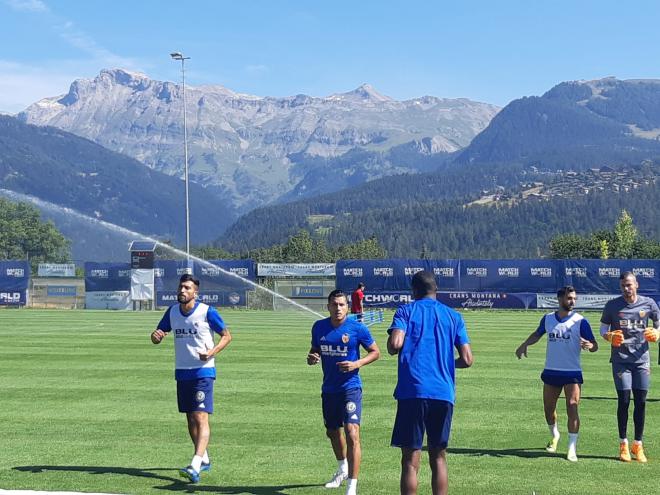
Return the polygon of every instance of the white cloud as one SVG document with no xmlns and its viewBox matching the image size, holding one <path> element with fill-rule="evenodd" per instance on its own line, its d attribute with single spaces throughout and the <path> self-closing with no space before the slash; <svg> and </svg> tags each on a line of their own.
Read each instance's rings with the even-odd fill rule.
<svg viewBox="0 0 660 495">
<path fill-rule="evenodd" d="M 116 67 L 120 67 L 128 69 L 138 69 L 137 65 L 134 59 L 117 55 L 101 46 L 92 38 L 82 31 L 77 29 L 72 21 L 65 21 L 53 26 L 56 33 L 70 45 L 91 56 L 92 58 L 103 66 L 112 68 Z"/>
<path fill-rule="evenodd" d="M 45 67 L 36 67 L 3 60 L 0 60 L 0 112 L 16 113 L 24 109 L 31 104 L 46 97 L 61 95 L 67 92 L 71 83 L 75 78 L 72 74 L 61 72 Z"/>
<path fill-rule="evenodd" d="M 55 13 L 41 0 L 1 0 L 12 9 L 38 15 L 48 23 L 55 34 L 65 41 L 68 45 L 91 57 L 100 66 L 113 68 L 118 67 L 134 70 L 140 69 L 134 59 L 120 56 L 101 46 L 90 36 L 85 32 L 77 27 L 72 21 Z"/>
<path fill-rule="evenodd" d="M 45 3 L 40 0 L 3 0 L 3 4 L 4 3 L 11 8 L 17 11 L 24 11 L 29 12 L 42 13 L 49 12 L 49 8 Z"/>
</svg>

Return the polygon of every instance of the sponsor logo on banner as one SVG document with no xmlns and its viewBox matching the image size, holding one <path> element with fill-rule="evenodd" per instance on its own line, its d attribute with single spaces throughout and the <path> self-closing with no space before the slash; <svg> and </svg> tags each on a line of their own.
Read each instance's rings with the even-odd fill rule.
<svg viewBox="0 0 660 495">
<path fill-rule="evenodd" d="M 52 285 L 48 285 L 47 288 L 47 296 L 51 297 L 75 297 L 77 294 L 77 286 Z"/>
<path fill-rule="evenodd" d="M 0 292 L 0 303 L 7 304 L 15 304 L 20 303 L 21 297 L 21 293 L 19 292 Z"/>
<path fill-rule="evenodd" d="M 502 300 L 507 298 L 507 294 L 503 293 L 485 292 L 486 293 L 478 292 L 472 292 L 468 293 L 464 292 L 454 292 L 449 294 L 449 299 L 457 299 L 462 300 L 459 305 L 464 308 L 491 308 L 495 305 L 497 300 Z"/>
<path fill-rule="evenodd" d="M 154 276 L 157 278 L 163 278 L 165 274 L 165 272 L 163 268 L 154 268 Z"/>
<path fill-rule="evenodd" d="M 244 267 L 234 267 L 229 269 L 229 272 L 240 276 L 245 277 L 249 276 L 249 272 L 248 268 Z"/>
<path fill-rule="evenodd" d="M 655 278 L 655 269 L 653 268 L 633 268 L 632 270 L 633 274 L 637 277 L 648 278 Z"/>
<path fill-rule="evenodd" d="M 363 277 L 363 269 L 360 267 L 355 267 L 351 268 L 344 268 L 343 271 L 343 275 L 349 277 Z"/>
<path fill-rule="evenodd" d="M 219 303 L 220 299 L 219 295 L 217 294 L 199 294 L 199 299 L 202 303 L 212 305 L 210 304 L 215 304 Z"/>
<path fill-rule="evenodd" d="M 233 292 L 229 294 L 228 298 L 228 302 L 232 305 L 237 305 L 239 304 L 241 299 L 239 294 L 235 292 Z"/>
<path fill-rule="evenodd" d="M 552 268 L 548 267 L 531 267 L 530 270 L 530 274 L 531 276 L 547 278 L 552 277 Z"/>
<path fill-rule="evenodd" d="M 292 297 L 299 298 L 323 298 L 323 286 L 293 286 L 292 289 Z"/>
<path fill-rule="evenodd" d="M 436 267 L 432 270 L 436 276 L 445 277 L 454 277 L 454 268 L 452 267 Z"/>
<path fill-rule="evenodd" d="M 487 277 L 488 275 L 488 269 L 484 267 L 467 267 L 466 272 L 467 276 L 483 277 Z"/>
<path fill-rule="evenodd" d="M 220 276 L 221 272 L 220 268 L 214 267 L 201 266 L 201 275 L 215 277 Z"/>
<path fill-rule="evenodd" d="M 185 274 L 192 274 L 192 268 L 190 267 L 184 267 L 182 268 L 177 268 L 177 275 L 180 276 L 184 275 Z"/>
<path fill-rule="evenodd" d="M 601 267 L 598 271 L 600 277 L 608 277 L 617 278 L 619 277 L 621 272 L 620 268 L 612 267 Z"/>
<path fill-rule="evenodd" d="M 565 270 L 565 275 L 568 276 L 573 276 L 582 278 L 586 278 L 587 276 L 587 269 L 583 267 L 566 267 Z"/>
<path fill-rule="evenodd" d="M 38 268 L 38 277 L 75 277 L 75 264 L 71 263 L 64 264 L 54 263 L 39 263 Z"/>
<path fill-rule="evenodd" d="M 118 270 L 118 277 L 123 278 L 130 278 L 131 276 L 131 270 L 129 269 L 121 269 L 123 270 Z"/>
<path fill-rule="evenodd" d="M 22 278 L 25 276 L 25 272 L 23 268 L 7 268 L 6 271 L 6 276 L 9 277 Z"/>
<path fill-rule="evenodd" d="M 510 277 L 519 277 L 519 268 L 515 267 L 504 267 L 502 268 L 498 268 L 498 274 L 499 276 Z"/>
<path fill-rule="evenodd" d="M 388 305 L 395 304 L 393 305 L 404 304 L 409 303 L 413 301 L 412 295 L 408 294 L 365 294 L 364 300 L 367 305 L 372 305 L 376 306 L 381 305 Z"/>
<path fill-rule="evenodd" d="M 90 270 L 90 277 L 97 278 L 108 278 L 109 276 L 109 270 L 107 269 L 94 269 Z"/>
<path fill-rule="evenodd" d="M 381 267 L 377 268 L 373 268 L 373 275 L 376 276 L 389 277 L 393 277 L 394 275 L 394 268 L 392 267 Z"/>
<path fill-rule="evenodd" d="M 318 277 L 319 276 L 335 276 L 335 265 L 331 263 L 259 263 L 257 266 L 257 272 L 259 276 L 281 277 L 300 276 Z"/>
<path fill-rule="evenodd" d="M 85 292 L 85 305 L 87 309 L 108 309 L 125 310 L 130 309 L 131 303 L 129 293 L 129 291 L 94 291 L 94 292 Z"/>
<path fill-rule="evenodd" d="M 617 297 L 619 295 L 603 294 L 578 294 L 575 309 L 602 309 L 608 301 Z M 545 309 L 554 309 L 558 307 L 557 297 L 553 294 L 537 294 L 537 307 Z"/>
<path fill-rule="evenodd" d="M 424 268 L 420 267 L 405 267 L 404 270 L 404 274 L 407 276 L 412 276 L 419 272 L 424 270 Z"/>
</svg>

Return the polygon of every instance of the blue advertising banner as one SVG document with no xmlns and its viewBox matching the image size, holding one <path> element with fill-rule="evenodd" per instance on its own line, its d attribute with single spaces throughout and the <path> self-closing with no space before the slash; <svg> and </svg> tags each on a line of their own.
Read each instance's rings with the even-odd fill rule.
<svg viewBox="0 0 660 495">
<path fill-rule="evenodd" d="M 436 276 L 436 280 L 440 289 L 458 289 L 458 274 L 459 264 L 458 260 L 429 260 L 407 259 L 390 259 L 388 260 L 338 260 L 336 267 L 336 287 L 349 292 L 355 289 L 358 283 L 364 283 L 368 291 L 394 291 L 409 290 L 411 277 L 419 271 L 426 270 L 433 272 Z"/>
<path fill-rule="evenodd" d="M 230 290 L 241 291 L 251 289 L 252 285 L 248 281 L 256 281 L 255 266 L 253 260 L 213 260 L 206 262 L 195 260 L 155 260 L 155 283 L 156 291 L 176 291 L 178 287 L 180 276 L 186 273 L 190 273 L 200 280 L 200 292 L 206 292 L 214 290 L 226 291 Z"/>
<path fill-rule="evenodd" d="M 10 261 L 0 261 L 0 305 L 16 305 L 23 306 L 27 304 L 27 292 L 30 274 L 30 267 L 27 261 Z"/>
<path fill-rule="evenodd" d="M 551 260 L 545 259 L 525 260 L 436 260 L 393 259 L 389 260 L 341 260 L 337 262 L 337 287 L 350 292 L 361 282 L 366 285 L 366 292 L 409 291 L 411 275 L 423 269 L 435 273 L 439 291 L 459 290 L 463 291 L 486 292 L 525 293 L 529 292 L 553 294 L 563 285 L 573 285 L 579 293 L 592 294 L 616 294 L 620 292 L 619 277 L 624 271 L 631 271 L 637 276 L 640 294 L 660 293 L 660 260 Z"/>
<path fill-rule="evenodd" d="M 154 265 L 154 284 L 156 293 L 163 291 L 172 291 L 176 293 L 179 284 L 179 280 L 182 275 L 188 273 L 193 274 L 193 263 L 186 260 L 155 260 Z M 173 301 L 176 302 L 176 296 Z"/>
<path fill-rule="evenodd" d="M 253 285 L 248 282 L 256 280 L 255 263 L 251 260 L 212 260 L 203 263 L 196 260 L 193 265 L 194 274 L 200 281 L 200 286 L 202 290 L 234 290 L 239 291 L 252 289 Z"/>
<path fill-rule="evenodd" d="M 452 308 L 475 309 L 525 309 L 536 308 L 537 293 L 509 293 L 492 291 L 488 292 L 444 291 L 436 294 L 437 300 Z M 380 291 L 373 293 L 365 293 L 365 307 L 394 308 L 413 301 L 411 291 Z"/>
<path fill-rule="evenodd" d="M 247 296 L 246 291 L 211 291 L 200 292 L 199 297 L 199 301 L 211 306 L 224 306 L 222 307 L 243 306 L 247 306 Z M 177 303 L 177 290 L 166 290 L 157 292 L 156 301 L 157 306 L 164 307 L 170 306 Z"/>
<path fill-rule="evenodd" d="M 106 292 L 117 291 L 130 291 L 131 272 L 130 263 L 85 262 L 85 292 L 91 292 L 102 291 Z"/>
<path fill-rule="evenodd" d="M 528 309 L 536 307 L 536 293 L 512 293 L 492 291 L 486 292 L 453 291 L 451 292 L 439 292 L 437 295 L 437 300 L 452 308 L 475 309 Z"/>
<path fill-rule="evenodd" d="M 521 292 L 554 292 L 558 289 L 557 281 L 561 275 L 555 260 L 460 260 L 460 289 L 465 290 L 488 291 Z"/>
<path fill-rule="evenodd" d="M 77 294 L 77 286 L 59 285 L 48 285 L 47 288 L 47 297 L 75 297 Z"/>
<path fill-rule="evenodd" d="M 636 275 L 640 293 L 655 293 L 660 292 L 660 260 L 557 260 L 561 265 L 562 285 L 573 285 L 579 293 L 605 293 L 616 294 L 620 293 L 619 277 L 623 272 L 630 271 Z"/>
</svg>

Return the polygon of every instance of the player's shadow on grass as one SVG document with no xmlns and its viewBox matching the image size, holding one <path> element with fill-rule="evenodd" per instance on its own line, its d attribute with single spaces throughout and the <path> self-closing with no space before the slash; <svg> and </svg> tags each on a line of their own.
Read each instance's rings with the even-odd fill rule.
<svg viewBox="0 0 660 495">
<path fill-rule="evenodd" d="M 564 459 L 566 454 L 554 453 L 549 453 L 543 448 L 493 449 L 483 449 L 453 448 L 449 447 L 446 451 L 450 454 L 476 456 L 501 457 L 541 458 L 550 458 L 555 457 Z M 606 456 L 584 455 L 580 455 L 579 459 L 591 459 L 614 460 L 618 460 L 618 457 Z"/>
<path fill-rule="evenodd" d="M 165 481 L 171 483 L 167 485 L 157 486 L 152 487 L 159 490 L 178 491 L 189 493 L 202 492 L 210 492 L 229 495 L 246 494 L 251 495 L 286 495 L 284 490 L 307 487 L 322 486 L 311 484 L 300 484 L 265 486 L 221 486 L 205 485 L 203 481 L 199 484 L 190 484 L 182 479 L 164 473 L 177 473 L 177 468 L 137 468 L 94 466 L 68 466 L 38 465 L 36 466 L 19 466 L 12 469 L 23 472 L 38 473 L 49 471 L 58 471 L 88 473 L 94 475 L 102 475 L 106 474 L 121 475 Z"/>
</svg>

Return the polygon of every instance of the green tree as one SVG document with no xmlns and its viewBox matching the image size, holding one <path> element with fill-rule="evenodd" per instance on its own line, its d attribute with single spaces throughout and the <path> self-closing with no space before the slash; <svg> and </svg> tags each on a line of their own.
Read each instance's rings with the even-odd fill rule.
<svg viewBox="0 0 660 495">
<path fill-rule="evenodd" d="M 634 254 L 634 247 L 638 237 L 638 233 L 637 229 L 634 225 L 631 217 L 626 210 L 623 210 L 617 222 L 614 227 L 614 240 L 615 238 L 613 253 L 615 258 L 632 258 Z"/>
<path fill-rule="evenodd" d="M 313 241 L 310 234 L 307 230 L 302 229 L 295 235 L 290 237 L 288 241 L 284 246 L 282 252 L 284 262 L 289 262 L 300 263 L 311 262 L 313 257 Z"/>
<path fill-rule="evenodd" d="M 191 248 L 191 253 L 192 255 L 205 260 L 235 259 L 236 255 L 229 252 L 221 248 L 216 247 L 212 246 L 200 246 Z"/>
<path fill-rule="evenodd" d="M 550 240 L 550 257 L 559 259 L 582 258 L 585 250 L 585 239 L 581 236 L 577 234 L 562 234 Z"/>
<path fill-rule="evenodd" d="M 599 244 L 600 252 L 600 259 L 606 260 L 609 259 L 609 246 L 607 241 L 608 240 L 602 239 Z"/>
<path fill-rule="evenodd" d="M 35 273 L 39 262 L 51 262 L 56 263 L 69 261 L 71 257 L 70 252 L 70 241 L 60 233 L 52 222 L 42 220 L 38 209 L 30 204 L 21 202 L 15 203 L 0 197 L 0 259 L 8 260 L 13 259 L 26 259 L 30 261 L 32 269 Z"/>
</svg>

